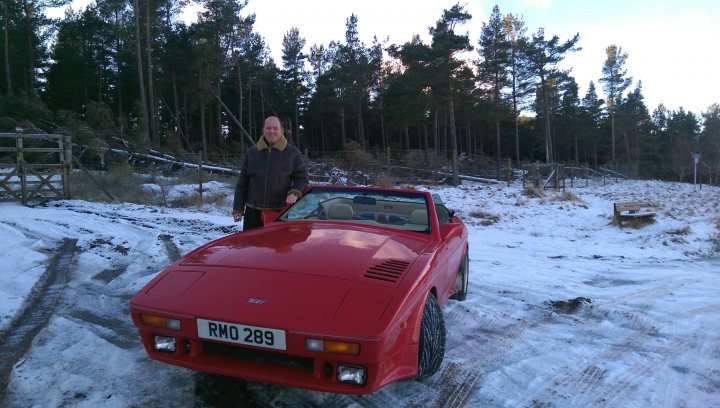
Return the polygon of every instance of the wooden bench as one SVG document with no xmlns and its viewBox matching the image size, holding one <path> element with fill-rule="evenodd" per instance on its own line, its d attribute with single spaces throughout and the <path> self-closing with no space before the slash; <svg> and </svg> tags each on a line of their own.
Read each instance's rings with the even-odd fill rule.
<svg viewBox="0 0 720 408">
<path fill-rule="evenodd" d="M 613 204 L 614 209 L 613 224 L 622 227 L 622 221 L 643 220 L 652 220 L 655 216 L 655 212 L 640 211 L 642 207 L 639 202 L 618 202 Z"/>
</svg>

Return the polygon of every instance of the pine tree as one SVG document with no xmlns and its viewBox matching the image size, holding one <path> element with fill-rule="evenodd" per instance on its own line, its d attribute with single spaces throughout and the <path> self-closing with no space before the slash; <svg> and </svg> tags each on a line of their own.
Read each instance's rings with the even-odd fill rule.
<svg viewBox="0 0 720 408">
<path fill-rule="evenodd" d="M 604 83 L 603 88 L 607 96 L 607 107 L 611 122 L 611 159 L 613 163 L 616 161 L 616 153 L 615 114 L 616 106 L 621 99 L 623 92 L 632 84 L 632 77 L 627 77 L 627 70 L 624 68 L 628 55 L 622 52 L 622 48 L 612 44 L 606 48 L 606 60 L 602 70 L 603 76 L 599 81 Z"/>
<path fill-rule="evenodd" d="M 292 134 L 295 139 L 294 141 L 299 148 L 301 147 L 300 123 L 300 111 L 301 99 L 305 97 L 307 90 L 306 82 L 307 76 L 304 66 L 307 57 L 302 51 L 305 46 L 306 40 L 301 37 L 298 28 L 291 28 L 284 36 L 282 44 L 283 53 L 282 57 L 284 69 L 283 73 L 283 77 L 285 84 L 291 91 L 292 100 L 289 102 L 293 106 L 294 126 Z"/>
<path fill-rule="evenodd" d="M 524 50 L 528 61 L 529 67 L 533 74 L 540 81 L 537 85 L 540 105 L 539 108 L 544 113 L 545 135 L 545 143 L 546 161 L 551 164 L 554 160 L 553 155 L 554 147 L 552 143 L 551 120 L 551 95 L 554 91 L 550 88 L 554 83 L 554 79 L 560 71 L 557 67 L 558 63 L 563 60 L 566 53 L 580 50 L 576 45 L 579 40 L 579 34 L 577 34 L 571 39 L 561 44 L 558 36 L 554 36 L 550 39 L 546 41 L 544 29 L 540 28 L 537 33 L 533 34 L 531 40 L 525 45 Z"/>
<path fill-rule="evenodd" d="M 499 8 L 496 4 L 487 23 L 483 23 L 480 38 L 478 42 L 478 51 L 482 59 L 479 64 L 479 73 L 478 78 L 482 84 L 489 86 L 493 105 L 496 143 L 496 166 L 500 165 L 501 154 L 500 113 L 504 89 L 510 84 L 508 68 L 511 62 L 510 48 L 511 44 L 506 38 L 506 34 Z"/>
</svg>

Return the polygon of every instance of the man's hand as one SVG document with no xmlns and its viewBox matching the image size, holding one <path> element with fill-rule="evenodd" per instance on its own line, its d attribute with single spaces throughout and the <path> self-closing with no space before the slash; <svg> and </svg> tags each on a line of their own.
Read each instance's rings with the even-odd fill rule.
<svg viewBox="0 0 720 408">
<path fill-rule="evenodd" d="M 288 194 L 286 198 L 286 204 L 294 204 L 298 199 L 298 197 L 294 194 Z"/>
<path fill-rule="evenodd" d="M 236 211 L 232 213 L 232 216 L 234 220 L 234 222 L 238 222 L 241 221 L 243 216 L 243 212 L 239 211 Z"/>
</svg>

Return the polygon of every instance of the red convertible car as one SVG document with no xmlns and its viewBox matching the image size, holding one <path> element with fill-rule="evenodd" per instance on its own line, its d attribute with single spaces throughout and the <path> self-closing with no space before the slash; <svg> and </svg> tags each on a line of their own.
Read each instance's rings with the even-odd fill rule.
<svg viewBox="0 0 720 408">
<path fill-rule="evenodd" d="M 444 357 L 446 333 L 441 307 L 450 299 L 466 299 L 469 273 L 467 227 L 430 192 L 383 188 L 313 186 L 297 202 L 262 227 L 229 235 L 192 251 L 159 274 L 130 300 L 131 315 L 148 354 L 156 360 L 200 371 L 287 386 L 335 393 L 368 394 L 400 379 L 423 379 L 437 372 Z"/>
</svg>

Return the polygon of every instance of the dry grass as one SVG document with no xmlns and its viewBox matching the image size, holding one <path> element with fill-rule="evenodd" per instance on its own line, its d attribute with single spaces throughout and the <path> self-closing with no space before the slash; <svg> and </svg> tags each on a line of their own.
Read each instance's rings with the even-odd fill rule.
<svg viewBox="0 0 720 408">
<path fill-rule="evenodd" d="M 715 254 L 720 253 L 720 233 L 716 234 L 715 234 L 710 237 L 710 240 L 712 244 L 712 248 L 711 250 L 713 254 Z"/>
<path fill-rule="evenodd" d="M 685 227 L 677 229 L 666 231 L 667 234 L 672 235 L 688 235 L 692 232 L 690 226 L 685 226 Z"/>
<path fill-rule="evenodd" d="M 646 218 L 638 218 L 627 221 L 623 221 L 623 227 L 628 227 L 628 226 L 635 229 L 639 229 L 651 224 L 653 224 L 656 222 L 654 217 L 648 217 Z"/>
<path fill-rule="evenodd" d="M 488 226 L 496 223 L 500 221 L 500 216 L 495 214 L 491 214 L 481 210 L 477 210 L 469 213 L 469 216 L 473 218 L 477 218 L 481 219 L 480 224 L 484 226 Z"/>
<path fill-rule="evenodd" d="M 569 191 L 564 191 L 561 193 L 556 195 L 554 199 L 557 201 L 562 201 L 573 202 L 584 203 L 584 201 L 579 197 L 573 193 Z"/>
<path fill-rule="evenodd" d="M 536 187 L 525 187 L 522 193 L 524 196 L 538 198 L 545 198 L 546 196 L 545 192 L 540 188 Z"/>
<path fill-rule="evenodd" d="M 388 188 L 397 187 L 399 182 L 398 178 L 384 174 L 375 179 L 374 184 L 375 185 L 379 187 L 383 187 Z"/>
<path fill-rule="evenodd" d="M 205 192 L 201 198 L 199 192 L 181 198 L 169 200 L 168 193 L 173 186 L 180 184 L 196 184 L 200 180 L 197 171 L 191 171 L 183 172 L 180 178 L 172 178 L 164 177 L 158 173 L 142 174 L 134 173 L 132 167 L 125 164 L 120 164 L 105 172 L 92 172 L 90 176 L 82 172 L 73 173 L 73 197 L 90 201 L 113 201 L 105 192 L 106 190 L 116 201 L 147 205 L 158 205 L 168 207 L 196 207 L 201 208 L 203 204 L 216 205 L 220 207 L 225 206 L 226 194 L 218 192 Z M 208 181 L 212 178 L 227 181 L 227 178 L 212 176 L 204 173 L 202 181 Z M 147 187 L 148 183 L 157 187 L 151 188 Z"/>
</svg>

